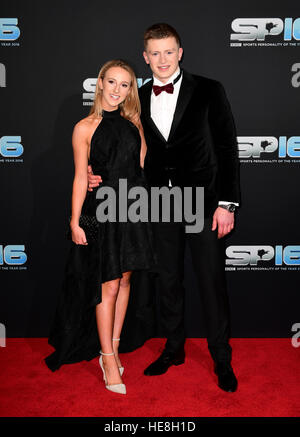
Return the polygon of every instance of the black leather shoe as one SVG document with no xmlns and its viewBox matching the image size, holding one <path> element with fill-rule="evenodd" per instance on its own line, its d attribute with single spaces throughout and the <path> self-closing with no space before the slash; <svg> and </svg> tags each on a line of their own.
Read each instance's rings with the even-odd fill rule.
<svg viewBox="0 0 300 437">
<path fill-rule="evenodd" d="M 158 359 L 151 364 L 144 370 L 144 374 L 148 376 L 160 375 L 166 373 L 169 367 L 173 365 L 177 366 L 178 365 L 183 364 L 185 360 L 185 356 L 184 349 L 180 349 L 177 353 L 172 353 L 167 351 L 163 351 L 163 352 Z"/>
<path fill-rule="evenodd" d="M 229 363 L 221 362 L 217 362 L 215 366 L 215 372 L 218 377 L 218 386 L 223 390 L 227 392 L 232 392 L 236 391 L 238 383 L 232 368 L 230 364 Z"/>
</svg>

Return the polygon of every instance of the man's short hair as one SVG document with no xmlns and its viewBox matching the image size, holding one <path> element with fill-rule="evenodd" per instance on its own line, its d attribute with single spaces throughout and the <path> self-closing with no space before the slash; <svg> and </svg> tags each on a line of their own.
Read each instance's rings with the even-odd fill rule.
<svg viewBox="0 0 300 437">
<path fill-rule="evenodd" d="M 154 24 L 147 29 L 144 33 L 144 46 L 145 50 L 147 48 L 147 44 L 150 39 L 161 39 L 170 37 L 174 37 L 179 47 L 181 47 L 181 42 L 180 37 L 177 31 L 170 25 L 166 23 L 156 23 L 158 24 Z"/>
</svg>

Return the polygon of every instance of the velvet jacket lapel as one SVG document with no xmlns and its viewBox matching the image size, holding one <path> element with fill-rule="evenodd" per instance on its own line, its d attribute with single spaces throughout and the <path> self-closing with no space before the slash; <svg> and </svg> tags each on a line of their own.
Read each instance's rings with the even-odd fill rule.
<svg viewBox="0 0 300 437">
<path fill-rule="evenodd" d="M 156 125 L 151 117 L 150 107 L 151 103 L 151 95 L 152 91 L 153 79 L 141 88 L 141 99 L 142 115 L 145 120 L 149 125 L 153 131 L 160 139 L 162 141 L 166 144 L 166 140 L 160 132 Z"/>
<path fill-rule="evenodd" d="M 143 88 L 142 93 L 142 97 L 141 101 L 142 105 L 143 116 L 146 121 L 150 126 L 155 133 L 164 143 L 170 142 L 175 134 L 189 102 L 193 94 L 194 89 L 196 85 L 196 81 L 194 80 L 192 75 L 187 72 L 183 71 L 183 76 L 181 85 L 176 106 L 168 140 L 167 142 L 155 124 L 151 117 L 150 110 L 151 98 L 151 94 L 152 90 L 153 80 L 149 81 Z"/>
<path fill-rule="evenodd" d="M 193 94 L 194 89 L 196 85 L 196 82 L 190 74 L 184 71 L 183 72 L 183 76 L 181 85 L 174 114 L 173 120 L 170 131 L 168 141 L 171 142 L 173 137 L 174 136 L 186 109 L 189 102 Z"/>
</svg>

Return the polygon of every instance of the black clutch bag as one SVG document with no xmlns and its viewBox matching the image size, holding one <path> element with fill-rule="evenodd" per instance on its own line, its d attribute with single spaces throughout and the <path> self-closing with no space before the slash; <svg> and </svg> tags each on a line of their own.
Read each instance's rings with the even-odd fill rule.
<svg viewBox="0 0 300 437">
<path fill-rule="evenodd" d="M 97 217 L 83 214 L 80 217 L 79 222 L 79 226 L 84 230 L 88 244 L 89 243 L 97 240 L 98 237 L 99 223 L 96 218 Z M 72 236 L 70 226 L 69 227 L 67 237 L 72 240 Z M 69 221 L 70 223 L 71 217 L 71 216 L 70 216 Z"/>
<path fill-rule="evenodd" d="M 82 208 L 81 214 L 79 220 L 79 226 L 84 230 L 88 244 L 89 243 L 97 240 L 98 236 L 99 227 L 99 223 L 96 217 L 95 213 L 96 211 L 95 192 L 91 192 L 87 191 L 86 196 Z M 72 240 L 72 235 L 71 230 L 69 225 L 68 227 L 68 238 Z M 71 215 L 69 218 L 69 224 L 71 219 Z"/>
</svg>

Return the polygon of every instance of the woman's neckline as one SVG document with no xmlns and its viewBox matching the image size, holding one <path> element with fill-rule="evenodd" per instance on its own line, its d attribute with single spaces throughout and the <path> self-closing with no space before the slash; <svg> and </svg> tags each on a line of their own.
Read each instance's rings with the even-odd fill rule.
<svg viewBox="0 0 300 437">
<path fill-rule="evenodd" d="M 120 109 L 118 106 L 118 108 L 112 111 L 108 111 L 103 109 L 102 112 L 102 116 L 106 118 L 111 118 L 120 116 Z"/>
</svg>

